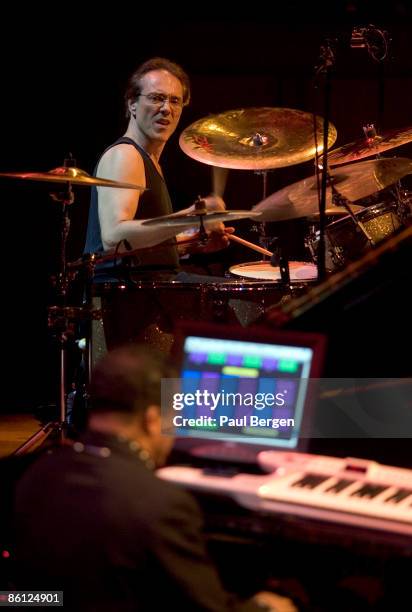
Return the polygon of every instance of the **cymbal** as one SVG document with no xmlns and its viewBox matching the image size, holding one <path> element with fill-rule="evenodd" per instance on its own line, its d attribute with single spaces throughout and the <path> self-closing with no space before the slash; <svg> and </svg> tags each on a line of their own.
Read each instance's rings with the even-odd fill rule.
<svg viewBox="0 0 412 612">
<path fill-rule="evenodd" d="M 348 215 L 348 211 L 344 207 L 340 206 L 332 206 L 325 209 L 325 216 L 339 216 L 339 217 Z M 308 215 L 308 219 L 315 222 L 319 220 L 320 216 L 319 212 Z M 350 207 L 353 212 L 358 212 L 364 209 L 364 207 L 359 205 L 351 204 Z"/>
<path fill-rule="evenodd" d="M 369 160 L 350 165 L 340 167 L 330 171 L 330 176 L 338 192 L 353 202 L 366 197 L 395 183 L 404 176 L 412 172 L 412 160 L 405 158 L 387 158 L 375 160 Z M 263 212 L 260 221 L 276 221 L 311 216 L 319 211 L 317 181 L 316 176 L 312 176 L 284 188 L 270 196 L 255 206 L 252 210 Z M 326 196 L 326 208 L 331 209 L 335 208 L 332 196 L 332 188 L 328 185 Z M 357 204 L 351 209 L 363 208 Z"/>
<path fill-rule="evenodd" d="M 180 147 L 190 157 L 202 163 L 225 168 L 251 170 L 266 170 L 300 163 L 315 157 L 315 143 L 313 131 L 313 114 L 294 109 L 265 107 L 232 110 L 198 120 L 183 131 L 179 140 Z M 318 151 L 323 151 L 323 120 L 316 116 Z M 336 128 L 329 124 L 328 147 L 333 145 L 337 136 Z"/>
<path fill-rule="evenodd" d="M 332 151 L 328 155 L 328 164 L 331 166 L 340 165 L 355 161 L 375 155 L 379 154 L 387 150 L 398 147 L 412 141 L 412 127 L 388 131 L 382 135 L 378 135 L 373 138 L 364 138 L 345 145 Z"/>
<path fill-rule="evenodd" d="M 204 222 L 230 222 L 243 219 L 253 218 L 258 218 L 262 215 L 259 211 L 252 212 L 254 211 L 235 210 L 231 211 L 226 210 L 224 211 L 212 211 L 197 215 L 193 213 L 186 213 L 184 214 L 174 213 L 170 215 L 149 219 L 142 222 L 142 225 L 158 226 L 159 227 L 186 227 L 199 224 L 201 215 Z"/>
<path fill-rule="evenodd" d="M 99 186 L 121 188 L 135 189 L 141 191 L 145 191 L 144 187 L 129 183 L 125 183 L 97 177 L 93 177 L 81 169 L 74 167 L 64 167 L 58 167 L 47 172 L 19 173 L 0 173 L 0 176 L 4 177 L 47 182 L 70 183 L 83 186 Z"/>
</svg>

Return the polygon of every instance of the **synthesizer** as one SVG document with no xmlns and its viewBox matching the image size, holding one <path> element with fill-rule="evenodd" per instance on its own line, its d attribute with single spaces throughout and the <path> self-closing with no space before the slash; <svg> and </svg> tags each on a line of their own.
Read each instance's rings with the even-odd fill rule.
<svg viewBox="0 0 412 612">
<path fill-rule="evenodd" d="M 343 458 L 278 451 L 263 451 L 257 456 L 260 466 L 267 472 L 259 475 L 243 473 L 227 474 L 191 467 L 171 466 L 158 470 L 159 477 L 174 482 L 194 491 L 199 491 L 231 497 L 239 505 L 256 512 L 291 514 L 318 520 L 339 523 L 400 534 L 412 535 L 412 470 L 385 465 L 373 461 L 353 458 Z"/>
</svg>

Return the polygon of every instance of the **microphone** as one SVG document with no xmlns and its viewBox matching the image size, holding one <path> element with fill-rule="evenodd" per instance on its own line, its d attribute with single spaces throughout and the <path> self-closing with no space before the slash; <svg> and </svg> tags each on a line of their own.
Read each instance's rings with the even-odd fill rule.
<svg viewBox="0 0 412 612">
<path fill-rule="evenodd" d="M 86 338 L 82 338 L 75 341 L 75 342 L 78 346 L 78 348 L 82 351 L 84 351 L 86 348 Z"/>
<path fill-rule="evenodd" d="M 366 46 L 365 33 L 367 29 L 367 28 L 358 27 L 354 27 L 351 34 L 350 47 L 354 49 L 361 48 L 365 48 Z"/>
<path fill-rule="evenodd" d="M 388 54 L 389 44 L 390 40 L 387 31 L 381 29 L 371 24 L 370 23 L 367 27 L 354 27 L 351 34 L 350 47 L 354 49 L 361 48 L 366 48 L 371 58 L 378 62 L 385 60 Z"/>
</svg>

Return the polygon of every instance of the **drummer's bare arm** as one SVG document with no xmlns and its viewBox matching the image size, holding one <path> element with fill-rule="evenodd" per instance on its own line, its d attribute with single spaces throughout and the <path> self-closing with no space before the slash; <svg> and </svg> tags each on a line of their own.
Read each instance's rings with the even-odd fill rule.
<svg viewBox="0 0 412 612">
<path fill-rule="evenodd" d="M 139 190 L 98 187 L 98 211 L 103 245 L 106 251 L 112 249 L 122 241 L 126 239 L 133 249 L 149 247 L 160 243 L 175 235 L 176 230 L 172 227 L 161 229 L 142 225 L 142 221 L 134 219 L 139 202 L 140 192 Z M 114 180 L 131 183 L 145 187 L 146 183 L 143 160 L 134 147 L 126 144 L 120 144 L 110 149 L 103 156 L 99 164 L 97 171 L 98 176 Z"/>
</svg>

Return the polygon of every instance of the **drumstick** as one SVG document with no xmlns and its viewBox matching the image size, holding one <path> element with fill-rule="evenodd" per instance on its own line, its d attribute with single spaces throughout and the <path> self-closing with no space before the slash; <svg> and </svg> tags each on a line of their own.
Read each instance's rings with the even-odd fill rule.
<svg viewBox="0 0 412 612">
<path fill-rule="evenodd" d="M 268 256 L 271 257 L 273 256 L 273 253 L 261 247 L 243 239 L 233 234 L 226 234 L 227 238 L 231 240 L 235 241 L 251 249 Z"/>
<path fill-rule="evenodd" d="M 223 197 L 226 185 L 228 173 L 228 169 L 214 166 L 213 165 L 212 170 L 213 194 L 220 197 Z"/>
</svg>

